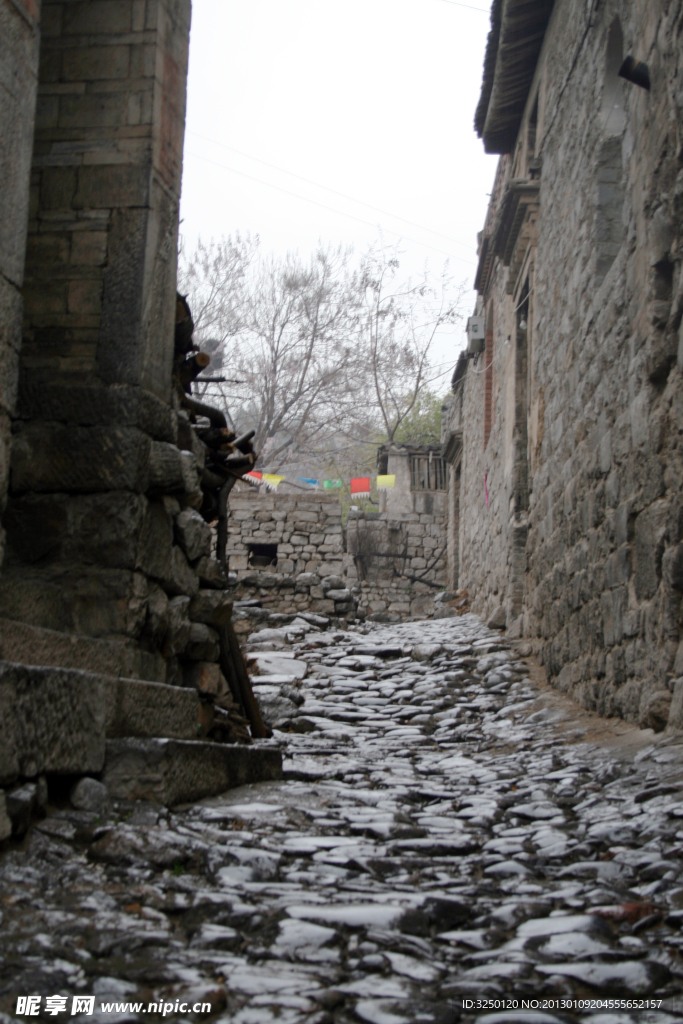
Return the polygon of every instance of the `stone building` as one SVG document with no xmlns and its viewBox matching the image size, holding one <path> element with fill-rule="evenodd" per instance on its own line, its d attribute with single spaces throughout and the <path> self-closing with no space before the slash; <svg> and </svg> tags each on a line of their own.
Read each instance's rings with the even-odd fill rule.
<svg viewBox="0 0 683 1024">
<path fill-rule="evenodd" d="M 477 360 L 460 358 L 446 412 L 444 438 L 458 502 L 459 564 L 450 561 L 476 612 L 503 615 L 511 634 L 531 638 L 555 684 L 588 707 L 662 728 L 674 683 L 683 673 L 683 492 L 683 236 L 683 4 L 624 0 L 601 2 L 494 0 L 476 127 L 487 151 L 501 156 L 480 243 L 475 314 L 484 319 L 485 345 Z"/>
<path fill-rule="evenodd" d="M 177 402 L 172 385 L 178 221 L 191 0 L 0 0 L 1 59 L 0 152 L 3 180 L 0 201 L 0 509 L 4 510 L 0 586 L 0 786 L 50 773 L 108 772 L 112 791 L 131 794 L 142 773 L 160 800 L 188 799 L 249 777 L 253 755 L 194 741 L 210 729 L 205 709 L 220 680 L 218 630 L 230 615 L 224 580 L 210 552 L 210 530 L 195 510 L 201 500 L 203 450 Z M 266 773 L 278 770 L 274 751 L 259 762 Z M 6 834 L 3 792 L 0 788 L 0 839 Z M 174 684 L 200 681 L 204 694 Z"/>
<path fill-rule="evenodd" d="M 389 443 L 379 448 L 377 460 L 379 474 L 394 475 L 394 487 L 379 490 L 379 512 L 350 511 L 346 528 L 346 574 L 351 585 L 357 587 L 360 593 L 359 610 L 365 617 L 381 620 L 432 615 L 434 608 L 434 596 L 446 583 L 446 556 L 447 468 L 443 460 L 440 444 L 420 445 Z"/>
</svg>

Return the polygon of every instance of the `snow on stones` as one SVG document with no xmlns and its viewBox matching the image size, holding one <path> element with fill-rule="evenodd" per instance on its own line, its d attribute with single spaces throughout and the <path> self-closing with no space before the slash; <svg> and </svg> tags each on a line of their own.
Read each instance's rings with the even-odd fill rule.
<svg viewBox="0 0 683 1024">
<path fill-rule="evenodd" d="M 255 692 L 275 717 L 274 739 L 284 751 L 284 781 L 245 787 L 190 807 L 172 810 L 144 805 L 56 808 L 28 835 L 25 851 L 0 855 L 0 885 L 6 894 L 0 938 L 0 977 L 8 990 L 114 993 L 132 1001 L 145 991 L 162 1000 L 202 991 L 230 1024 L 340 1024 L 353 1019 L 378 1024 L 449 1021 L 458 1013 L 462 1024 L 525 1024 L 525 1019 L 463 1010 L 463 998 L 581 998 L 623 993 L 675 998 L 683 989 L 678 959 L 683 911 L 680 746 L 651 744 L 624 771 L 610 752 L 567 741 L 514 652 L 470 615 L 457 618 L 316 633 L 309 622 L 274 624 L 275 635 L 253 634 L 250 653 Z M 559 1018 L 547 1013 L 534 1024 L 556 1024 Z"/>
</svg>

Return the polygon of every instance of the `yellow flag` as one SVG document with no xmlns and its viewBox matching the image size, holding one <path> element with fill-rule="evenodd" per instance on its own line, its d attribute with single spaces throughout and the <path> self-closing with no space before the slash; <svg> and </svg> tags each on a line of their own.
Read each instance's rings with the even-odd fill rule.
<svg viewBox="0 0 683 1024">
<path fill-rule="evenodd" d="M 379 489 L 388 488 L 393 488 L 395 485 L 395 473 L 390 475 L 378 475 L 376 480 L 376 484 Z"/>
<path fill-rule="evenodd" d="M 261 475 L 263 480 L 275 487 L 282 481 L 286 478 L 285 477 L 272 474 L 265 474 Z"/>
</svg>

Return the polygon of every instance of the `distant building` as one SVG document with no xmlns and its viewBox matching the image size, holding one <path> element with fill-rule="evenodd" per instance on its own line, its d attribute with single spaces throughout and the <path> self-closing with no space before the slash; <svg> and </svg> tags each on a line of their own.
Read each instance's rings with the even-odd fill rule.
<svg viewBox="0 0 683 1024">
<path fill-rule="evenodd" d="M 450 465 L 450 527 L 460 541 L 450 546 L 450 579 L 468 589 L 473 609 L 486 617 L 503 608 L 510 634 L 531 639 L 555 684 L 589 708 L 662 727 L 662 712 L 683 673 L 683 375 L 683 291 L 681 217 L 683 210 L 683 4 L 621 0 L 603 2 L 494 0 L 481 96 L 474 121 L 487 151 L 501 156 L 480 243 L 475 315 L 484 318 L 483 348 L 476 361 L 461 356 L 444 416 L 444 456 Z"/>
</svg>

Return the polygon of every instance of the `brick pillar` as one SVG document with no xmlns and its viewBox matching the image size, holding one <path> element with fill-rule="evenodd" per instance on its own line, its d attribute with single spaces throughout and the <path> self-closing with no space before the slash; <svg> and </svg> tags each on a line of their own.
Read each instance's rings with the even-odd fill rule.
<svg viewBox="0 0 683 1024">
<path fill-rule="evenodd" d="M 36 93 L 37 88 L 39 0 L 0 0 L 0 65 L 3 69 L 0 84 L 0 174 L 2 181 L 0 192 L 0 515 L 4 509 L 7 493 L 9 462 L 10 419 L 15 407 L 19 353 L 21 344 L 22 304 L 20 289 L 23 282 L 29 195 L 29 185 Z M 4 531 L 0 528 L 0 562 L 4 545 Z"/>
<path fill-rule="evenodd" d="M 32 201 L 26 271 L 24 343 L 21 362 L 22 392 L 29 418 L 39 413 L 45 387 L 126 385 L 139 388 L 167 402 L 170 393 L 179 196 L 180 192 L 190 0 L 43 0 L 39 92 L 32 175 Z"/>
<path fill-rule="evenodd" d="M 7 539 L 0 588 L 0 657 L 46 664 L 65 664 L 61 632 L 84 638 L 77 665 L 163 681 L 167 669 L 164 633 L 155 627 L 155 606 L 167 608 L 169 597 L 193 594 L 200 583 L 184 552 L 174 541 L 174 517 L 200 500 L 196 456 L 177 446 L 179 426 L 171 389 L 178 223 L 190 10 L 190 0 L 42 0 L 38 97 L 31 177 L 31 200 L 24 294 L 25 316 L 12 444 L 9 495 L 4 517 Z M 7 647 L 11 621 L 15 646 Z M 192 448 L 191 437 L 184 437 L 182 448 Z M 20 0 L 0 0 L 17 8 Z"/>
</svg>

